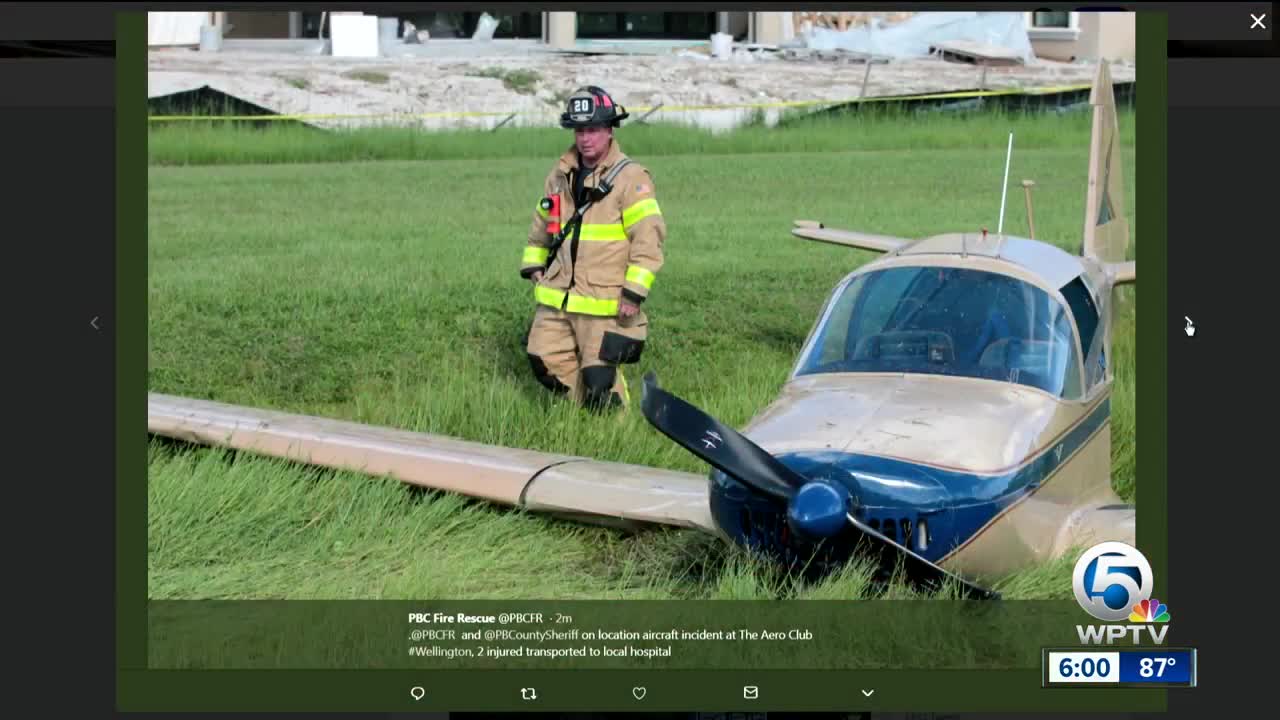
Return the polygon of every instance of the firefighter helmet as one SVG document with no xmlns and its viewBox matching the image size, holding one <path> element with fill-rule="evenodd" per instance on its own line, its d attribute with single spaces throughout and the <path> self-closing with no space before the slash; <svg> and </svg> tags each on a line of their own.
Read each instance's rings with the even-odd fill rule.
<svg viewBox="0 0 1280 720">
<path fill-rule="evenodd" d="M 624 107 L 617 105 L 606 91 L 596 86 L 587 86 L 578 89 L 568 98 L 565 112 L 560 116 L 561 127 L 568 128 L 603 126 L 619 127 L 622 120 L 629 116 Z"/>
</svg>

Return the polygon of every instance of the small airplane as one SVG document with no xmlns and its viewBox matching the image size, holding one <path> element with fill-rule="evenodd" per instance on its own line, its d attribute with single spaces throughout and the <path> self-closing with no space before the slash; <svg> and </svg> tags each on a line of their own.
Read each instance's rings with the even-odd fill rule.
<svg viewBox="0 0 1280 720">
<path fill-rule="evenodd" d="M 1112 540 L 1134 543 L 1134 507 L 1122 503 L 1111 487 L 1110 404 L 1113 376 L 1110 366 L 1115 286 L 1136 281 L 1136 263 L 1125 259 L 1130 233 L 1122 211 L 1123 181 L 1113 92 L 1107 65 L 1102 64 L 1091 95 L 1094 119 L 1086 213 L 1080 256 L 1047 243 L 1001 233 L 949 233 L 916 240 L 827 228 L 813 221 L 797 221 L 792 235 L 884 254 L 847 275 L 831 293 L 779 397 L 738 433 L 658 388 L 653 377 L 646 377 L 644 411 L 653 426 L 713 466 L 709 499 L 716 526 L 737 541 L 794 565 L 809 562 L 838 566 L 854 554 L 854 544 L 868 540 L 891 561 L 899 557 L 919 579 L 994 578 L 1062 554 L 1077 544 Z M 701 432 L 727 437 L 721 445 L 698 447 L 687 439 Z M 991 595 L 970 584 L 968 594 Z"/>
<path fill-rule="evenodd" d="M 809 573 L 824 573 L 864 553 L 925 588 L 955 587 L 965 597 L 998 598 L 987 583 L 1094 541 L 1134 541 L 1135 510 L 1116 496 L 1110 484 L 1113 289 L 1136 280 L 1136 264 L 1124 259 L 1129 243 L 1115 102 L 1108 66 L 1102 63 L 1092 89 L 1093 122 L 1085 222 L 1078 256 L 1049 243 L 1003 233 L 1004 195 L 998 231 L 948 233 L 916 240 L 828 228 L 815 221 L 796 221 L 793 236 L 884 254 L 851 272 L 833 288 L 778 398 L 738 432 L 660 387 L 653 373 L 646 375 L 640 409 L 654 428 L 711 466 L 709 476 L 492 445 L 153 393 L 149 394 L 149 430 L 155 434 L 357 471 L 536 511 L 606 524 L 661 524 L 705 530 Z"/>
</svg>

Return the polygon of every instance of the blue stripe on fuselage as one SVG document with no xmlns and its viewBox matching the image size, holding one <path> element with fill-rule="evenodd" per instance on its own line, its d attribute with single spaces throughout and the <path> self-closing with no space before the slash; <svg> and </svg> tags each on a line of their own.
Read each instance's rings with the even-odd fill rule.
<svg viewBox="0 0 1280 720">
<path fill-rule="evenodd" d="M 813 478 L 819 473 L 828 478 L 833 467 L 866 479 L 850 479 L 851 490 L 857 493 L 869 519 L 905 518 L 914 519 L 918 511 L 950 510 L 927 516 L 931 538 L 928 547 L 921 554 L 934 562 L 964 544 L 999 514 L 1036 490 L 1079 450 L 1110 418 L 1110 397 L 1099 402 L 1082 421 L 1024 465 L 1006 472 L 982 474 L 943 469 L 902 460 L 862 454 L 823 451 L 780 454 L 778 459 L 800 474 Z M 879 476 L 891 481 L 882 485 L 874 480 Z"/>
</svg>

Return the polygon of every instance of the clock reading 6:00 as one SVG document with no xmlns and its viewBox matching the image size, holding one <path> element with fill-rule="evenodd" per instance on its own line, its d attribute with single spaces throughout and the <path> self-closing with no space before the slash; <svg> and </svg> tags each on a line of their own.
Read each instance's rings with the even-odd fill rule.
<svg viewBox="0 0 1280 720">
<path fill-rule="evenodd" d="M 1071 677 L 1077 674 L 1084 677 L 1091 677 L 1096 675 L 1104 677 L 1110 674 L 1110 661 L 1104 657 L 1099 659 L 1087 658 L 1076 662 L 1069 658 L 1064 658 L 1059 665 L 1059 672 L 1064 677 Z M 1144 660 L 1143 670 L 1145 675 L 1150 660 Z"/>
</svg>

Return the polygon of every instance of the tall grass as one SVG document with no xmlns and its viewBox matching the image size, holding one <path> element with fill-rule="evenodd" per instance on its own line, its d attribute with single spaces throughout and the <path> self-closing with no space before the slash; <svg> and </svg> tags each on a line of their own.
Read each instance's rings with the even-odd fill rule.
<svg viewBox="0 0 1280 720">
<path fill-rule="evenodd" d="M 182 132 L 194 142 L 189 154 L 217 167 L 152 167 L 149 194 L 149 385 L 151 390 L 437 433 L 486 442 L 702 473 L 706 466 L 652 430 L 635 408 L 607 423 L 548 397 L 532 377 L 521 341 L 534 308 L 529 285 L 517 276 L 520 252 L 544 173 L 566 140 L 562 132 L 522 131 L 444 136 L 392 131 L 333 135 L 280 129 L 263 132 L 168 129 L 158 131 L 151 158 L 183 152 Z M 741 426 L 774 397 L 831 286 L 872 254 L 797 240 L 788 233 L 795 217 L 906 237 L 993 226 L 1008 126 L 994 119 L 923 120 L 918 124 L 818 120 L 810 129 L 746 130 L 726 138 L 642 126 L 622 132 L 624 147 L 653 170 L 669 234 L 666 263 L 646 304 L 653 332 L 640 363 L 626 371 L 634 384 L 649 369 L 668 387 L 732 426 Z M 744 553 L 693 532 L 659 530 L 632 536 L 521 513 L 365 477 L 156 441 L 149 473 L 150 592 L 153 597 L 402 598 L 670 598 L 863 597 L 871 593 L 865 574 L 855 569 L 814 586 L 779 576 Z M 1084 210 L 1088 124 L 1076 116 L 1020 121 L 1011 177 L 1036 180 L 1036 235 L 1074 249 Z M 1132 498 L 1134 472 L 1134 292 L 1125 291 L 1112 361 L 1117 377 L 1113 403 L 1113 487 Z M 1069 598 L 1070 564 L 1035 570 L 1007 581 L 1012 597 Z M 1026 220 L 1022 202 L 1009 202 L 1005 227 L 1021 232 Z M 1131 143 L 1125 154 L 1130 199 L 1135 177 Z M 372 149 L 400 159 L 358 164 Z M 248 160 L 291 164 L 230 166 Z"/>
</svg>

